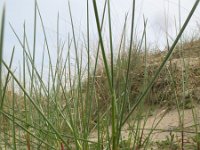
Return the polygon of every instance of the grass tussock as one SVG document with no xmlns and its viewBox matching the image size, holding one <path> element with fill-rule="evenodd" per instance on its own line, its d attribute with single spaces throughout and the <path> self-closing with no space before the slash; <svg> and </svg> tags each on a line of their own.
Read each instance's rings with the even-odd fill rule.
<svg viewBox="0 0 200 150">
<path fill-rule="evenodd" d="M 27 36 L 25 23 L 22 39 L 21 39 L 11 24 L 10 26 L 23 51 L 23 57 L 19 78 L 12 67 L 13 63 L 13 57 L 16 50 L 13 46 L 12 55 L 8 64 L 2 59 L 3 47 L 4 20 L 5 14 L 3 13 L 0 38 L 0 95 L 1 99 L 0 116 L 0 122 L 2 122 L 0 129 L 0 148 L 5 149 L 81 149 L 85 150 L 90 149 L 110 149 L 114 150 L 125 149 L 162 149 L 166 148 L 171 149 L 185 149 L 188 145 L 193 148 L 200 149 L 199 134 L 198 104 L 200 101 L 200 89 L 199 50 L 200 40 L 195 40 L 188 42 L 179 42 L 185 29 L 198 5 L 199 1 L 197 0 L 171 46 L 168 45 L 168 49 L 161 52 L 149 51 L 147 46 L 146 31 L 147 20 L 144 20 L 144 29 L 143 34 L 139 43 L 134 43 L 135 5 L 135 0 L 132 4 L 130 36 L 125 33 L 127 17 L 125 20 L 118 53 L 114 53 L 111 12 L 110 0 L 105 0 L 103 12 L 99 12 L 98 7 L 95 0 L 92 1 L 98 36 L 98 44 L 95 52 L 91 52 L 90 34 L 90 29 L 89 1 L 87 1 L 87 34 L 84 46 L 80 48 L 77 44 L 72 11 L 69 3 L 69 10 L 72 33 L 67 42 L 67 46 L 63 46 L 59 40 L 59 15 L 57 21 L 57 52 L 55 65 L 53 62 L 46 32 L 38 4 L 35 0 L 34 15 L 33 41 L 31 49 Z M 44 39 L 44 46 L 41 66 L 37 67 L 36 62 L 37 32 L 37 22 L 41 23 L 42 32 Z M 105 43 L 103 31 L 105 15 L 108 15 L 109 38 L 108 43 Z M 70 56 L 72 51 L 74 51 L 74 66 L 70 65 L 72 60 Z M 44 53 L 46 53 L 48 63 L 47 68 L 44 64 L 45 57 Z M 107 54 L 105 45 L 109 45 L 110 58 Z M 87 65 L 83 67 L 83 58 L 87 58 Z M 159 134 L 162 138 L 156 141 L 154 136 Z M 47 79 L 44 79 L 44 67 L 46 71 Z M 91 55 L 94 53 L 95 60 L 91 60 Z M 186 121 L 189 113 L 190 124 Z M 174 122 L 167 126 L 171 118 Z M 124 37 L 130 38 L 128 44 Z M 85 57 L 83 54 L 83 48 L 87 53 Z M 169 125 L 174 125 L 170 129 Z M 98 18 L 102 14 L 102 18 Z M 5 78 L 1 76 L 5 74 Z M 63 53 L 67 51 L 66 55 Z"/>
<path fill-rule="evenodd" d="M 200 40 L 188 42 L 183 44 L 181 50 L 178 45 L 175 50 L 175 51 L 167 62 L 166 65 L 160 73 L 158 77 L 152 87 L 149 93 L 144 100 L 146 105 L 171 106 L 175 106 L 176 100 L 174 99 L 178 99 L 178 102 L 181 103 L 183 97 L 182 84 L 182 78 L 183 72 L 186 72 L 187 89 L 184 97 L 187 99 L 192 98 L 198 102 L 199 100 L 198 94 L 199 86 L 200 85 L 198 81 L 200 74 L 199 68 L 200 58 L 199 48 Z M 130 94 L 129 97 L 130 101 L 130 105 L 133 105 L 136 98 L 142 92 L 145 82 L 148 83 L 157 70 L 160 64 L 163 60 L 167 52 L 167 50 L 163 51 L 159 51 L 149 52 L 145 53 L 144 51 L 134 53 L 131 60 L 130 76 L 129 81 Z M 107 83 L 107 79 L 106 74 L 104 69 L 100 66 L 97 70 L 95 81 L 95 91 L 99 100 L 100 104 L 100 109 L 101 107 L 103 112 L 111 101 L 111 97 L 108 91 L 109 87 Z M 123 95 L 124 76 L 125 78 L 127 59 L 127 53 L 123 53 L 121 57 L 117 59 L 114 66 L 115 82 L 114 87 L 118 97 Z"/>
</svg>

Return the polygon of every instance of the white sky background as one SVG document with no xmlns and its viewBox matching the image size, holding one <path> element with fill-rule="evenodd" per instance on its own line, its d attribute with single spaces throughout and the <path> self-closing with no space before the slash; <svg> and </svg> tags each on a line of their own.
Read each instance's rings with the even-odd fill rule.
<svg viewBox="0 0 200 150">
<path fill-rule="evenodd" d="M 152 45 L 157 44 L 160 49 L 164 48 L 166 39 L 165 32 L 168 31 L 169 35 L 174 38 L 176 34 L 175 29 L 175 19 L 178 25 L 178 0 L 136 0 L 136 18 L 135 23 L 136 31 L 136 35 L 141 35 L 143 28 L 143 14 L 148 20 L 148 25 L 147 29 L 148 43 Z M 19 57 L 22 50 L 13 33 L 9 26 L 10 22 L 19 36 L 22 40 L 23 34 L 23 25 L 26 21 L 26 31 L 28 36 L 30 47 L 32 47 L 33 40 L 34 4 L 34 0 L 4 0 L 0 0 L 0 8 L 2 8 L 4 1 L 6 1 L 6 25 L 5 34 L 4 55 L 6 60 L 10 57 L 12 47 L 16 45 L 16 53 L 15 57 Z M 72 35 L 69 15 L 68 4 L 68 0 L 38 0 L 38 4 L 42 15 L 50 46 L 51 53 L 55 56 L 56 50 L 56 28 L 58 12 L 60 17 L 60 37 L 62 42 L 67 41 L 68 33 Z M 121 36 L 125 15 L 127 13 L 131 14 L 132 4 L 132 0 L 111 0 L 112 22 L 113 29 L 114 45 L 116 49 L 119 44 L 119 37 Z M 70 3 L 74 22 L 77 41 L 83 41 L 83 35 L 86 35 L 86 0 L 71 0 Z M 94 15 L 93 13 L 92 0 L 90 0 L 90 21 L 91 29 L 90 33 L 91 39 L 91 46 L 96 46 L 98 39 Z M 38 24 L 37 29 L 37 40 L 36 44 L 38 49 L 36 58 L 40 58 L 44 39 L 39 18 L 38 16 L 37 20 Z M 182 24 L 194 4 L 195 0 L 181 0 L 181 6 Z M 193 33 L 196 28 L 196 22 L 200 20 L 200 6 L 195 13 L 190 24 L 187 28 L 187 33 L 189 34 Z M 97 0 L 100 14 L 102 12 L 103 4 L 104 0 Z M 128 21 L 130 27 L 130 18 L 129 16 Z M 40 59 L 38 59 L 37 63 L 40 64 Z"/>
</svg>

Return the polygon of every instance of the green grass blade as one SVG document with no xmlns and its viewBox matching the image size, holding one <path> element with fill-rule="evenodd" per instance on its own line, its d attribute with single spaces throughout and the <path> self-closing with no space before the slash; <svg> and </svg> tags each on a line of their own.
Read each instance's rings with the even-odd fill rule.
<svg viewBox="0 0 200 150">
<path fill-rule="evenodd" d="M 5 7 L 4 5 L 3 9 L 1 21 L 0 37 L 0 99 L 2 99 L 2 66 L 3 52 L 3 47 L 4 33 L 5 19 Z"/>
<path fill-rule="evenodd" d="M 35 5 L 34 8 L 35 6 L 34 11 L 34 25 L 33 40 L 33 52 L 32 56 L 33 60 L 33 65 L 35 65 L 35 60 L 36 46 L 36 37 L 37 33 L 36 35 L 37 31 L 36 33 L 37 27 L 37 4 L 36 0 L 35 1 Z M 31 97 L 32 95 L 33 90 L 34 76 L 34 68 L 32 67 L 31 82 Z"/>
<path fill-rule="evenodd" d="M 12 78 L 12 83 L 13 81 L 12 86 L 12 96 L 13 94 L 12 99 L 12 127 L 13 125 L 12 129 L 13 147 L 14 145 L 13 149 L 16 150 L 16 136 L 15 132 L 16 134 L 15 121 L 15 99 L 16 101 L 15 94 L 15 88 L 14 81 Z"/>
<path fill-rule="evenodd" d="M 93 0 L 93 5 L 95 16 L 97 28 L 98 33 L 99 37 L 103 59 L 104 65 L 106 72 L 107 77 L 108 79 L 109 89 L 112 96 L 112 105 L 111 103 L 112 107 L 112 148 L 115 149 L 117 148 L 116 135 L 116 107 L 115 109 L 116 105 L 116 102 L 115 93 L 114 89 L 112 85 L 112 79 L 108 65 L 108 62 L 106 56 L 105 51 L 101 29 L 99 17 L 97 5 L 95 0 Z"/>
<path fill-rule="evenodd" d="M 111 60 L 111 80 L 112 86 L 113 88 L 114 78 L 114 61 L 113 58 L 114 60 L 113 56 L 114 58 L 113 53 L 113 45 L 112 30 L 111 15 L 111 13 L 110 0 L 108 0 L 108 15 L 109 29 L 109 34 L 110 46 Z"/>
<path fill-rule="evenodd" d="M 118 141 L 119 141 L 121 130 L 121 129 L 123 125 L 122 126 L 122 122 L 124 115 L 125 103 L 127 99 L 128 85 L 129 75 L 131 62 L 132 50 L 133 41 L 134 29 L 135 13 L 135 0 L 133 0 L 132 7 L 132 14 L 131 18 L 132 16 L 131 27 L 130 42 L 128 53 L 128 57 L 127 68 L 125 80 L 124 91 L 125 95 L 124 93 L 124 98 L 122 102 L 121 110 L 120 115 L 120 119 L 118 133 Z"/>
<path fill-rule="evenodd" d="M 79 103 L 82 103 L 82 94 L 80 92 L 82 91 L 81 84 L 81 65 L 79 61 L 79 57 L 77 43 L 76 39 L 74 26 L 72 14 L 70 3 L 70 1 L 68 1 L 68 5 L 70 17 L 72 32 L 73 36 L 73 40 L 75 51 L 75 58 L 77 70 L 78 82 L 78 88 L 77 86 L 78 90 L 78 98 L 77 96 L 75 104 L 76 112 L 77 112 L 76 119 L 78 119 L 78 109 Z M 82 150 L 82 147 L 79 142 L 80 141 L 76 140 L 76 146 L 77 148 L 81 148 Z M 76 139 L 78 136 L 79 135 L 75 132 L 74 133 Z M 75 131 L 77 130 L 73 130 Z"/>
</svg>

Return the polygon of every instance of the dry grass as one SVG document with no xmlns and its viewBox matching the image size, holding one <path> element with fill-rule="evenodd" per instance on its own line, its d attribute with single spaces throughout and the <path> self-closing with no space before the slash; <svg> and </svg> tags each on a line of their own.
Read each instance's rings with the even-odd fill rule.
<svg viewBox="0 0 200 150">
<path fill-rule="evenodd" d="M 199 69 L 200 61 L 200 40 L 184 43 L 180 51 L 177 45 L 177 47 L 171 58 L 167 63 L 165 67 L 160 74 L 153 86 L 145 101 L 146 104 L 159 105 L 163 106 L 164 105 L 172 106 L 176 103 L 175 98 L 181 103 L 181 99 L 183 98 L 182 81 L 183 83 L 183 72 L 187 72 L 186 79 L 187 85 L 185 95 L 185 99 L 191 98 L 199 102 L 200 98 L 198 93 L 200 93 L 200 67 Z M 141 91 L 145 80 L 148 82 L 154 74 L 163 60 L 167 51 L 167 50 L 160 52 L 149 52 L 146 59 L 147 61 L 147 67 L 145 64 L 145 56 L 144 52 L 137 52 L 137 54 L 133 55 L 131 66 L 130 79 L 129 77 L 130 90 L 131 94 L 130 99 L 134 101 Z M 98 96 L 99 104 L 102 111 L 105 111 L 108 103 L 110 103 L 111 96 L 110 96 L 108 88 L 106 75 L 105 70 L 101 67 L 99 67 L 96 74 L 95 83 L 95 89 Z M 127 55 L 123 54 L 122 56 L 115 66 L 115 90 L 119 91 L 122 86 L 125 74 L 125 66 Z M 147 73 L 146 80 L 144 73 L 146 67 Z"/>
</svg>

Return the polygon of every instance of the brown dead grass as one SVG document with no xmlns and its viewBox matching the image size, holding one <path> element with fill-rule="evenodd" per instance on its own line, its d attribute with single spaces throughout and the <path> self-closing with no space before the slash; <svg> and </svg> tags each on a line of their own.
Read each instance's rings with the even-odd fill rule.
<svg viewBox="0 0 200 150">
<path fill-rule="evenodd" d="M 195 99 L 199 99 L 196 94 L 192 94 L 199 89 L 200 85 L 200 39 L 195 41 L 191 41 L 182 45 L 183 46 L 178 46 L 163 70 L 154 84 L 151 90 L 146 99 L 146 103 L 151 104 L 174 105 L 174 98 L 181 99 L 182 95 L 182 86 L 183 76 L 185 76 L 186 88 L 187 91 L 191 91 L 190 94 Z M 134 101 L 134 100 L 141 92 L 143 85 L 144 81 L 144 73 L 145 67 L 144 56 L 143 52 L 134 52 L 131 64 L 129 83 L 130 87 L 130 99 Z M 98 98 L 101 103 L 102 108 L 106 108 L 108 102 L 110 104 L 110 94 L 108 89 L 106 73 L 101 66 L 97 72 L 96 82 L 95 83 L 96 87 L 96 91 Z M 147 56 L 147 79 L 145 79 L 148 82 L 157 70 L 160 64 L 164 58 L 168 50 L 164 50 L 166 51 L 149 52 Z M 115 89 L 117 94 L 121 89 L 123 83 L 124 85 L 124 80 L 126 72 L 126 65 L 123 63 L 126 63 L 127 55 L 123 54 L 121 58 L 117 63 L 115 67 Z M 186 95 L 187 98 L 190 95 Z"/>
</svg>

